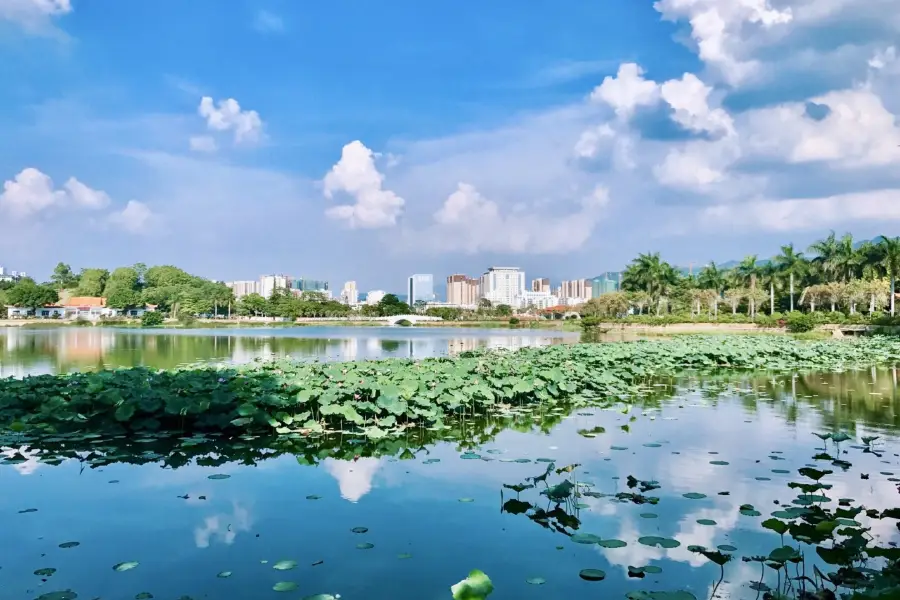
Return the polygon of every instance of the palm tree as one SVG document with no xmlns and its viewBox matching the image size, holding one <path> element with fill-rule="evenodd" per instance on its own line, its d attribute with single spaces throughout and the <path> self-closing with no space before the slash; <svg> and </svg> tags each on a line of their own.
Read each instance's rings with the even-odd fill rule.
<svg viewBox="0 0 900 600">
<path fill-rule="evenodd" d="M 775 310 L 775 288 L 781 286 L 781 273 L 774 263 L 768 263 L 759 267 L 758 273 L 761 284 L 765 287 L 769 287 L 770 316 L 774 314 Z"/>
<path fill-rule="evenodd" d="M 856 260 L 856 252 L 854 247 L 852 234 L 846 233 L 837 243 L 837 251 L 834 258 L 835 266 L 835 272 L 838 273 L 841 279 L 848 281 L 853 278 L 853 270 Z"/>
<path fill-rule="evenodd" d="M 794 311 L 795 280 L 804 276 L 808 271 L 808 263 L 802 252 L 796 252 L 793 242 L 781 247 L 781 253 L 773 259 L 775 265 L 780 272 L 788 275 L 790 288 L 790 312 Z"/>
<path fill-rule="evenodd" d="M 642 291 L 647 293 L 651 299 L 656 301 L 656 312 L 658 316 L 663 298 L 677 282 L 678 274 L 670 264 L 661 260 L 659 253 L 641 254 L 623 271 L 622 288 L 629 291 Z"/>
<path fill-rule="evenodd" d="M 719 269 L 715 263 L 711 262 L 702 268 L 698 275 L 697 281 L 700 288 L 713 290 L 719 294 L 723 291 L 726 286 L 725 272 Z"/>
<path fill-rule="evenodd" d="M 815 255 L 811 262 L 816 269 L 823 277 L 828 282 L 833 281 L 838 262 L 837 258 L 839 253 L 838 243 L 835 232 L 831 231 L 829 236 L 812 244 L 808 249 L 809 252 Z"/>
<path fill-rule="evenodd" d="M 748 298 L 749 300 L 749 308 L 751 319 L 755 314 L 755 295 L 757 278 L 760 273 L 760 268 L 757 262 L 757 255 L 751 255 L 746 257 L 735 269 L 735 275 L 743 284 L 748 284 L 749 290 Z"/>
<path fill-rule="evenodd" d="M 891 316 L 895 316 L 895 289 L 896 279 L 900 271 L 900 237 L 889 238 L 883 235 L 877 245 L 881 250 L 881 264 L 887 273 L 890 283 L 890 289 L 889 293 L 890 301 L 890 312 Z"/>
</svg>

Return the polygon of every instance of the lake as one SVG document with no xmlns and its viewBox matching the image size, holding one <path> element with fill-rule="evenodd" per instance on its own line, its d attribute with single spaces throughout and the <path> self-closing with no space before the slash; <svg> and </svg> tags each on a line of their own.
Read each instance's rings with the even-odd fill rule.
<svg viewBox="0 0 900 600">
<path fill-rule="evenodd" d="M 765 586 L 775 587 L 782 572 L 741 557 L 766 556 L 783 544 L 779 534 L 761 526 L 774 513 L 789 522 L 808 511 L 858 504 L 880 510 L 897 506 L 900 477 L 897 429 L 900 417 L 896 369 L 876 369 L 837 374 L 686 376 L 654 381 L 651 393 L 634 405 L 614 404 L 605 409 L 535 412 L 457 423 L 447 432 L 416 430 L 405 438 L 374 441 L 331 437 L 321 442 L 244 437 L 226 442 L 209 435 L 177 440 L 148 436 L 135 439 L 49 439 L 23 447 L 8 434 L 0 467 L 1 586 L 3 599 L 211 599 L 308 598 L 434 600 L 451 598 L 449 587 L 477 568 L 488 574 L 495 587 L 491 600 L 605 597 L 643 599 L 721 598 L 756 598 Z M 843 517 L 840 526 L 865 525 L 881 547 L 900 541 L 894 519 L 870 519 L 864 514 Z M 175 347 L 191 334 L 114 333 L 140 349 L 163 340 Z M 788 486 L 813 484 L 799 470 L 811 466 L 830 471 L 821 481 L 832 487 L 805 495 Z M 734 556 L 723 571 L 692 546 Z M 564 488 L 568 480 L 578 493 L 556 504 L 547 496 Z M 843 430 L 852 438 L 837 444 L 813 434 Z M 799 545 L 810 564 L 826 567 L 809 544 Z M 236 358 L 227 346 L 208 351 L 204 358 Z M 431 353 L 448 351 L 446 332 L 437 334 Z M 415 334 L 391 331 L 406 353 Z M 59 354 L 50 354 L 40 368 L 60 368 Z M 264 355 L 278 336 L 248 352 Z M 322 347 L 338 354 L 342 341 L 325 342 Z M 220 344 L 239 344 L 229 335 L 216 335 Z M 688 593 L 650 596 L 648 592 L 677 590 Z M 128 354 L 100 352 L 125 363 Z M 384 336 L 371 347 L 377 355 Z M 866 446 L 863 436 L 880 436 Z"/>
<path fill-rule="evenodd" d="M 480 348 L 517 348 L 579 341 L 579 333 L 522 329 L 407 328 L 401 327 L 333 327 L 165 329 L 148 330 L 66 326 L 42 329 L 22 328 L 0 328 L 0 378 L 12 376 L 143 365 L 159 368 L 168 368 L 200 361 L 241 363 L 273 356 L 301 359 L 348 360 L 394 357 L 420 358 L 452 354 Z"/>
</svg>

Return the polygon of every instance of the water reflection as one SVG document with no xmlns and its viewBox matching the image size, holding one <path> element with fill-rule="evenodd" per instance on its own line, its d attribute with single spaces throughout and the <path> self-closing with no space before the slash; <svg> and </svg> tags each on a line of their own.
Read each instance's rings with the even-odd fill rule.
<svg viewBox="0 0 900 600">
<path fill-rule="evenodd" d="M 898 506 L 897 392 L 892 369 L 839 374 L 667 378 L 648 383 L 648 395 L 635 405 L 528 412 L 483 420 L 451 420 L 447 431 L 410 430 L 407 437 L 374 441 L 336 436 L 286 439 L 193 437 L 183 440 L 7 437 L 0 474 L 0 514 L 6 545 L 18 551 L 0 556 L 0 586 L 14 598 L 34 598 L 46 592 L 73 589 L 82 597 L 131 597 L 146 591 L 157 597 L 204 597 L 255 598 L 270 593 L 276 581 L 300 582 L 299 598 L 319 593 L 392 600 L 447 597 L 447 587 L 476 567 L 488 572 L 497 588 L 491 599 L 604 596 L 618 599 L 635 590 L 687 590 L 699 598 L 709 597 L 720 570 L 689 546 L 737 548 L 727 577 L 716 592 L 723 597 L 756 597 L 749 584 L 759 579 L 760 565 L 739 560 L 780 546 L 780 536 L 760 526 L 772 513 L 793 506 L 798 493 L 787 486 L 807 463 L 835 471 L 826 477 L 831 508 L 843 497 L 877 510 Z M 829 454 L 852 462 L 846 469 L 814 457 L 823 445 L 813 432 L 847 430 L 855 440 L 826 446 Z M 871 519 L 863 514 L 856 517 L 882 547 L 899 540 L 894 521 Z M 881 453 L 868 451 L 858 441 L 868 434 L 881 436 Z M 605 571 L 604 582 L 586 582 L 577 574 L 588 567 Z M 109 567 L 127 559 L 141 562 L 135 571 L 119 575 Z M 578 544 L 574 534 L 590 534 L 616 545 Z M 298 567 L 284 572 L 271 568 L 279 560 L 297 560 Z M 558 496 L 565 480 L 581 492 L 577 497 Z M 44 582 L 32 573 L 47 566 L 58 570 Z M 629 576 L 629 568 L 652 568 L 643 577 Z M 676 546 L 647 545 L 656 539 L 678 541 Z M 78 548 L 59 549 L 65 541 L 80 541 Z M 16 471 L 31 460 L 38 471 Z M 815 550 L 803 544 L 810 561 L 817 560 Z M 371 550 L 356 549 L 361 541 L 375 544 Z M 526 583 L 532 577 L 547 581 L 543 586 Z M 769 569 L 767 583 L 774 586 L 775 572 Z M 761 516 L 745 515 L 750 504 Z"/>
<path fill-rule="evenodd" d="M 58 327 L 53 329 L 0 328 L 0 377 L 20 377 L 33 374 L 143 365 L 164 368 L 205 361 L 242 363 L 265 357 L 289 357 L 297 359 L 352 360 L 391 357 L 422 358 L 484 348 L 516 348 L 578 341 L 578 334 L 521 330 L 491 330 L 440 328 L 312 327 L 281 329 L 220 329 L 155 331 L 86 327 Z"/>
</svg>

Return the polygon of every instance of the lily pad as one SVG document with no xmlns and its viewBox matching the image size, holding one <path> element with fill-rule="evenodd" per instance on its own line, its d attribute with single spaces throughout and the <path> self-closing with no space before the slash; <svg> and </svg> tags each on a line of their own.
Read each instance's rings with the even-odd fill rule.
<svg viewBox="0 0 900 600">
<path fill-rule="evenodd" d="M 697 523 L 701 525 L 709 526 L 713 526 L 717 525 L 717 521 L 710 519 L 697 519 Z"/>
<path fill-rule="evenodd" d="M 599 569 L 584 569 L 579 572 L 579 577 L 587 581 L 599 581 L 604 580 L 606 576 L 605 572 Z"/>
<path fill-rule="evenodd" d="M 544 578 L 540 577 L 531 577 L 527 579 L 526 578 L 526 583 L 530 584 L 531 585 L 542 585 L 547 582 Z"/>
<path fill-rule="evenodd" d="M 669 549 L 678 547 L 682 544 L 673 538 L 668 538 L 657 536 L 643 536 L 638 539 L 638 542 L 644 545 L 652 547 L 659 547 Z"/>
<path fill-rule="evenodd" d="M 39 596 L 34 600 L 74 600 L 79 597 L 77 593 L 69 589 L 65 590 L 46 593 Z"/>
<path fill-rule="evenodd" d="M 123 562 L 117 564 L 112 567 L 114 571 L 121 572 L 131 570 L 137 567 L 139 563 L 135 561 L 131 561 L 127 562 Z"/>
<path fill-rule="evenodd" d="M 214 474 L 208 476 L 208 479 L 213 480 L 223 480 L 228 479 L 232 476 L 228 474 Z"/>
<path fill-rule="evenodd" d="M 135 600 L 150 600 L 154 598 L 153 594 L 149 592 L 142 592 L 135 595 Z"/>
<path fill-rule="evenodd" d="M 374 544 L 366 542 L 362 543 L 356 544 L 356 548 L 362 550 L 366 550 L 374 548 Z"/>
<path fill-rule="evenodd" d="M 364 527 L 355 527 L 351 529 L 351 532 L 358 534 L 363 534 L 368 532 L 368 528 Z"/>
<path fill-rule="evenodd" d="M 80 545 L 80 542 L 77 542 L 74 541 L 70 542 L 66 542 L 59 544 L 59 548 L 66 549 L 68 549 L 76 547 Z"/>
<path fill-rule="evenodd" d="M 272 568 L 278 570 L 289 570 L 293 569 L 297 566 L 297 562 L 293 560 L 282 560 L 274 564 Z"/>
<path fill-rule="evenodd" d="M 231 576 L 233 572 L 229 571 L 223 571 L 217 574 L 218 579 L 219 578 L 227 578 Z"/>
<path fill-rule="evenodd" d="M 473 498 L 465 497 L 463 498 L 459 498 L 458 501 L 462 503 L 470 503 L 474 502 L 474 499 Z"/>
<path fill-rule="evenodd" d="M 321 496 L 315 495 L 310 495 L 306 496 L 307 501 L 308 500 L 317 500 L 321 499 Z"/>
<path fill-rule="evenodd" d="M 484 600 L 493 592 L 493 585 L 489 577 L 483 572 L 479 570 L 472 570 L 466 578 L 451 587 L 451 592 L 453 600 Z"/>
<path fill-rule="evenodd" d="M 600 546 L 609 549 L 621 548 L 627 546 L 627 543 L 621 540 L 615 539 L 607 539 L 596 543 Z"/>
<path fill-rule="evenodd" d="M 41 568 L 43 569 L 38 569 L 34 571 L 34 575 L 42 577 L 49 577 L 53 575 L 58 569 L 52 568 Z"/>
<path fill-rule="evenodd" d="M 652 513 L 646 512 L 648 513 L 642 513 L 639 515 L 641 518 L 650 519 L 654 519 L 658 518 L 658 514 Z"/>
<path fill-rule="evenodd" d="M 683 497 L 689 499 L 702 499 L 707 497 L 705 494 L 693 492 L 691 492 L 683 494 Z"/>
<path fill-rule="evenodd" d="M 717 546 L 718 549 L 724 552 L 733 552 L 737 550 L 736 546 L 726 544 L 722 544 Z"/>
<path fill-rule="evenodd" d="M 296 590 L 298 588 L 298 584 L 296 582 L 285 581 L 281 582 L 277 582 L 273 587 L 273 590 L 277 592 L 288 592 Z"/>
<path fill-rule="evenodd" d="M 412 558 L 412 554 L 408 553 L 401 553 L 396 557 L 399 559 L 408 559 Z"/>
<path fill-rule="evenodd" d="M 596 535 L 588 533 L 576 533 L 571 536 L 570 540 L 576 543 L 583 544 L 599 544 L 603 539 Z"/>
<path fill-rule="evenodd" d="M 713 460 L 708 464 L 720 466 L 725 466 L 730 464 L 729 462 L 721 460 Z"/>
</svg>

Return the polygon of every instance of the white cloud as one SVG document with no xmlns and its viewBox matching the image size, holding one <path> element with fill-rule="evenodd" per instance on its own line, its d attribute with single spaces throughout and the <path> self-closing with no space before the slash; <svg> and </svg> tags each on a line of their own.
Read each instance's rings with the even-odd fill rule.
<svg viewBox="0 0 900 600">
<path fill-rule="evenodd" d="M 895 46 L 890 46 L 885 49 L 877 51 L 874 55 L 868 62 L 869 67 L 878 70 L 883 69 L 895 63 L 897 59 L 897 52 Z"/>
<path fill-rule="evenodd" d="M 710 227 L 717 228 L 724 226 L 748 230 L 789 231 L 808 229 L 823 229 L 841 226 L 849 222 L 869 221 L 873 223 L 900 222 L 900 189 L 884 189 L 875 191 L 851 193 L 820 198 L 812 198 L 777 200 L 766 200 L 718 205 L 706 208 L 701 213 L 701 222 Z"/>
<path fill-rule="evenodd" d="M 415 245 L 440 251 L 460 251 L 468 253 L 487 252 L 522 254 L 550 254 L 565 253 L 580 248 L 589 238 L 610 202 L 609 189 L 599 184 L 589 193 L 579 198 L 575 209 L 564 210 L 556 207 L 550 212 L 533 206 L 519 205 L 503 212 L 499 204 L 486 198 L 472 185 L 460 182 L 434 215 L 435 226 L 425 231 Z"/>
<path fill-rule="evenodd" d="M 18 24 L 25 30 L 34 34 L 55 32 L 51 24 L 51 19 L 72 12 L 71 0 L 0 0 L 0 20 L 7 20 Z"/>
<path fill-rule="evenodd" d="M 695 75 L 691 73 L 685 73 L 681 79 L 673 79 L 662 84 L 661 91 L 662 98 L 670 105 L 674 112 L 673 119 L 678 123 L 690 131 L 729 135 L 734 133 L 732 118 L 721 108 L 710 109 L 709 98 L 712 88 L 706 85 Z"/>
<path fill-rule="evenodd" d="M 714 186 L 729 181 L 730 177 L 728 170 L 740 156 L 740 148 L 728 138 L 720 141 L 691 141 L 679 147 L 670 148 L 661 163 L 653 167 L 654 176 L 663 185 L 704 193 L 715 191 Z"/>
<path fill-rule="evenodd" d="M 4 181 L 3 192 L 0 196 L 0 211 L 15 219 L 24 219 L 55 207 L 71 207 L 91 209 L 99 209 L 109 204 L 110 198 L 105 192 L 92 189 L 73 177 L 66 181 L 61 189 L 56 189 L 51 178 L 36 168 L 29 167 L 24 169 L 11 180 Z"/>
<path fill-rule="evenodd" d="M 189 141 L 190 149 L 194 151 L 211 153 L 216 151 L 218 148 L 216 141 L 212 136 L 192 136 Z"/>
<path fill-rule="evenodd" d="M 254 28 L 261 33 L 283 33 L 285 29 L 284 21 L 280 16 L 265 10 L 258 11 L 254 20 Z"/>
<path fill-rule="evenodd" d="M 253 110 L 242 110 L 237 100 L 230 98 L 219 101 L 217 107 L 211 97 L 203 96 L 198 109 L 198 114 L 206 119 L 208 128 L 213 131 L 233 131 L 235 144 L 248 143 L 258 142 L 262 134 L 263 123 L 258 113 Z"/>
<path fill-rule="evenodd" d="M 616 135 L 614 130 L 608 124 L 604 123 L 596 127 L 590 128 L 582 133 L 575 145 L 574 151 L 576 155 L 581 158 L 595 158 L 599 153 L 602 147 L 611 142 Z"/>
<path fill-rule="evenodd" d="M 794 19 L 791 8 L 780 10 L 772 8 L 768 0 L 660 0 L 654 3 L 654 7 L 665 19 L 675 21 L 684 19 L 689 22 L 692 36 L 701 60 L 714 67 L 730 84 L 737 84 L 753 74 L 759 66 L 757 60 L 743 58 L 741 43 L 746 24 L 755 25 L 757 29 L 767 29 L 790 23 Z"/>
<path fill-rule="evenodd" d="M 156 220 L 156 216 L 146 204 L 135 200 L 130 200 L 123 209 L 108 216 L 108 219 L 111 224 L 133 234 L 140 234 L 147 233 Z"/>
<path fill-rule="evenodd" d="M 355 203 L 350 205 L 337 205 L 326 210 L 326 215 L 331 218 L 343 221 L 352 228 L 378 228 L 394 226 L 403 209 L 404 199 L 393 192 L 383 188 L 383 176 L 376 167 L 374 153 L 359 140 L 346 144 L 342 149 L 341 158 L 332 168 L 323 181 L 325 197 L 330 199 L 338 192 L 346 193 L 355 199 Z"/>
<path fill-rule="evenodd" d="M 623 63 L 619 68 L 616 77 L 606 76 L 603 82 L 591 92 L 590 99 L 594 102 L 604 102 L 612 107 L 620 118 L 626 119 L 632 115 L 636 108 L 643 106 L 651 106 L 659 100 L 659 86 L 653 81 L 647 80 L 643 78 L 644 71 L 640 66 L 634 63 Z"/>
<path fill-rule="evenodd" d="M 813 103 L 827 108 L 827 115 L 819 121 L 808 115 L 806 103 L 787 103 L 772 108 L 750 111 L 746 116 L 742 125 L 746 131 L 747 147 L 752 151 L 765 156 L 777 156 L 791 163 L 826 161 L 837 167 L 848 168 L 883 165 L 900 162 L 900 129 L 897 125 L 895 116 L 886 109 L 880 97 L 867 89 L 860 88 L 832 92 L 810 99 Z"/>
</svg>

